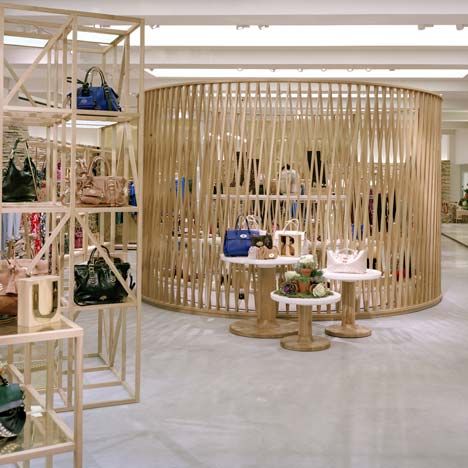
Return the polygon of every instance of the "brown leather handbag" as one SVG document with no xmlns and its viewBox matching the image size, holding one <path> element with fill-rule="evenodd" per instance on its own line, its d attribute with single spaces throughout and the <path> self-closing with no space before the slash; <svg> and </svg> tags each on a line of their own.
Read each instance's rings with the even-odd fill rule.
<svg viewBox="0 0 468 468">
<path fill-rule="evenodd" d="M 47 275 L 49 269 L 48 260 L 40 260 L 33 269 L 30 268 L 32 260 L 30 259 L 20 259 L 12 258 L 12 259 L 0 261 L 0 317 L 9 316 L 16 316 L 17 310 L 17 297 L 16 280 L 31 275 Z"/>
<path fill-rule="evenodd" d="M 102 206 L 123 206 L 128 204 L 128 184 L 126 179 L 120 176 L 102 175 L 96 177 L 93 173 L 93 169 L 98 160 L 104 163 L 106 173 L 110 174 L 110 168 L 108 162 L 101 156 L 97 156 L 92 159 L 89 165 L 87 173 L 81 175 L 77 180 L 77 189 L 76 194 L 78 203 L 85 205 Z"/>
</svg>

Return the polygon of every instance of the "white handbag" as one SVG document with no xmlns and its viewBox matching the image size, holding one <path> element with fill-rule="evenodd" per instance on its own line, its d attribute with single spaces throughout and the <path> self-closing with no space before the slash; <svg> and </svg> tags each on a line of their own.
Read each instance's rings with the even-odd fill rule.
<svg viewBox="0 0 468 468">
<path fill-rule="evenodd" d="M 341 250 L 327 250 L 327 271 L 335 273 L 339 273 L 362 274 L 366 273 L 367 265 L 367 251 L 365 250 L 339 249 Z"/>
<path fill-rule="evenodd" d="M 299 230 L 299 221 L 296 219 L 289 219 L 282 230 L 276 230 L 274 233 L 274 238 L 273 243 L 278 249 L 280 256 L 294 256 L 299 257 L 302 253 L 305 236 L 305 232 Z"/>
</svg>

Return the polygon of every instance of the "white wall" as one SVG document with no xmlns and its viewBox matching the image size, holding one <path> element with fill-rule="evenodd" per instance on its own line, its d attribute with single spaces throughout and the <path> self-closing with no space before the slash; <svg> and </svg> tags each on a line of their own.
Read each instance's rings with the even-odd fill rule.
<svg viewBox="0 0 468 468">
<path fill-rule="evenodd" d="M 79 128 L 79 143 L 85 145 L 99 146 L 99 130 L 95 129 L 85 128 Z M 35 137 L 46 138 L 46 131 L 45 127 L 29 127 L 30 136 Z M 66 138 L 67 142 L 71 142 L 71 129 L 67 128 L 66 134 Z M 61 131 L 59 137 L 61 139 Z"/>
</svg>

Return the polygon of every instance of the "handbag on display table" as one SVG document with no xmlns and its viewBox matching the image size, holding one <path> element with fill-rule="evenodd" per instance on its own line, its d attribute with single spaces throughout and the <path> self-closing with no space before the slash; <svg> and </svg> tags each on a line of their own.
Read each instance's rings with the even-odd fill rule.
<svg viewBox="0 0 468 468">
<path fill-rule="evenodd" d="M 366 273 L 367 267 L 367 250 L 355 250 L 346 248 L 333 251 L 334 250 L 327 250 L 327 271 L 335 273 L 339 273 L 362 274 Z"/>
<path fill-rule="evenodd" d="M 287 221 L 283 229 L 274 231 L 274 245 L 278 248 L 280 256 L 299 256 L 302 254 L 305 237 L 305 232 L 299 230 L 299 220 L 294 218 Z"/>
<path fill-rule="evenodd" d="M 125 206 L 128 202 L 128 186 L 127 181 L 124 177 L 107 175 L 95 176 L 93 173 L 93 168 L 98 161 L 103 161 L 107 174 L 111 173 L 109 163 L 101 156 L 97 156 L 92 159 L 86 172 L 83 171 L 77 179 L 77 186 L 76 193 L 78 202 L 83 205 L 104 206 Z"/>
<path fill-rule="evenodd" d="M 119 303 L 123 302 L 129 294 L 117 279 L 110 267 L 103 258 L 96 255 L 97 247 L 91 253 L 87 263 L 75 265 L 74 270 L 75 285 L 74 292 L 74 302 L 79 306 Z M 124 280 L 130 279 L 129 289 L 133 289 L 135 285 L 132 276 L 129 274 L 130 266 L 129 262 L 123 262 L 120 258 L 112 257 L 106 247 L 102 246 L 113 262 L 116 268 L 122 276 Z"/>
<path fill-rule="evenodd" d="M 235 257 L 239 256 L 246 257 L 248 256 L 249 250 L 252 245 L 252 237 L 261 235 L 258 229 L 250 229 L 248 221 L 244 216 L 240 215 L 237 219 L 234 229 L 227 229 L 225 233 L 223 247 L 223 252 L 226 257 Z M 246 229 L 241 229 L 241 220 L 246 223 Z"/>
<path fill-rule="evenodd" d="M 35 165 L 30 157 L 28 140 L 19 138 L 14 143 L 6 170 L 3 175 L 2 186 L 2 202 L 33 202 L 38 199 L 37 170 Z M 17 155 L 17 148 L 20 143 L 25 143 L 26 149 L 26 155 L 22 169 L 18 169 L 15 163 L 15 159 Z"/>
</svg>

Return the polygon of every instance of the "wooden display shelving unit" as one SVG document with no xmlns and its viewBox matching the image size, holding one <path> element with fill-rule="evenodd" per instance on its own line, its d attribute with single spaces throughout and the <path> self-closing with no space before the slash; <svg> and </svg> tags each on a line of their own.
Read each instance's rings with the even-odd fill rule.
<svg viewBox="0 0 468 468">
<path fill-rule="evenodd" d="M 141 311 L 141 250 L 133 248 L 142 244 L 142 185 L 140 181 L 143 170 L 144 34 L 144 19 L 10 4 L 0 4 L 0 100 L 1 104 L 0 123 L 2 130 L 11 123 L 19 122 L 28 127 L 42 127 L 46 137 L 47 164 L 46 169 L 45 200 L 33 203 L 0 203 L 0 213 L 46 213 L 46 238 L 43 246 L 34 258 L 33 264 L 46 255 L 51 259 L 51 271 L 62 276 L 61 305 L 63 314 L 84 327 L 86 336 L 84 354 L 84 409 L 137 402 L 140 396 Z M 118 207 L 80 206 L 73 189 L 76 185 L 77 149 L 80 145 L 81 127 L 91 128 L 99 132 L 98 149 L 93 153 L 106 157 L 113 175 L 123 176 L 134 182 L 137 206 Z M 87 259 L 92 246 L 97 247 L 99 255 L 104 258 L 119 281 L 123 281 L 102 246 L 106 246 L 112 254 L 132 263 L 131 273 L 136 280 L 136 289 L 128 291 L 128 300 L 121 304 L 79 307 L 73 301 L 74 267 L 78 260 Z M 76 109 L 77 79 L 83 79 L 87 69 L 95 64 L 103 70 L 109 85 L 120 95 L 121 112 Z M 72 356 L 62 347 L 58 354 L 56 389 L 63 402 L 62 411 L 73 408 L 73 383 Z M 11 65 L 11 58 L 18 52 L 32 55 L 28 66 Z M 79 226 L 83 232 L 83 246 L 75 246 L 75 230 Z M 97 216 L 99 232 L 92 232 L 89 221 L 91 216 Z M 116 223 L 117 212 L 123 219 L 122 233 L 119 238 Z M 135 37 L 140 51 L 131 55 L 131 47 Z M 129 239 L 129 226 L 132 222 L 136 234 L 134 239 Z M 31 82 L 42 92 L 31 90 Z M 3 148 L 3 130 L 0 134 L 0 144 Z M 68 235 L 68 250 L 64 244 Z M 130 330 L 133 334 L 128 343 Z"/>
<path fill-rule="evenodd" d="M 3 444 L 0 450 L 0 465 L 23 462 L 23 467 L 29 467 L 30 459 L 45 458 L 47 467 L 53 466 L 53 456 L 69 452 L 73 453 L 73 468 L 82 468 L 82 386 L 83 374 L 82 370 L 83 358 L 83 329 L 68 319 L 62 318 L 60 322 L 47 326 L 43 330 L 29 331 L 19 331 L 15 324 L 3 326 L 0 330 L 0 344 L 6 351 L 9 362 L 6 371 L 9 380 L 20 382 L 25 394 L 25 409 L 27 416 L 24 428 L 18 437 Z M 73 430 L 68 427 L 57 413 L 54 400 L 55 367 L 54 356 L 56 342 L 66 342 L 71 351 L 74 386 L 72 405 L 74 413 Z M 31 365 L 36 346 L 45 348 L 45 366 L 40 372 L 43 382 L 37 383 L 34 370 Z M 13 363 L 13 355 L 19 348 L 23 350 L 24 364 L 22 369 Z"/>
</svg>

